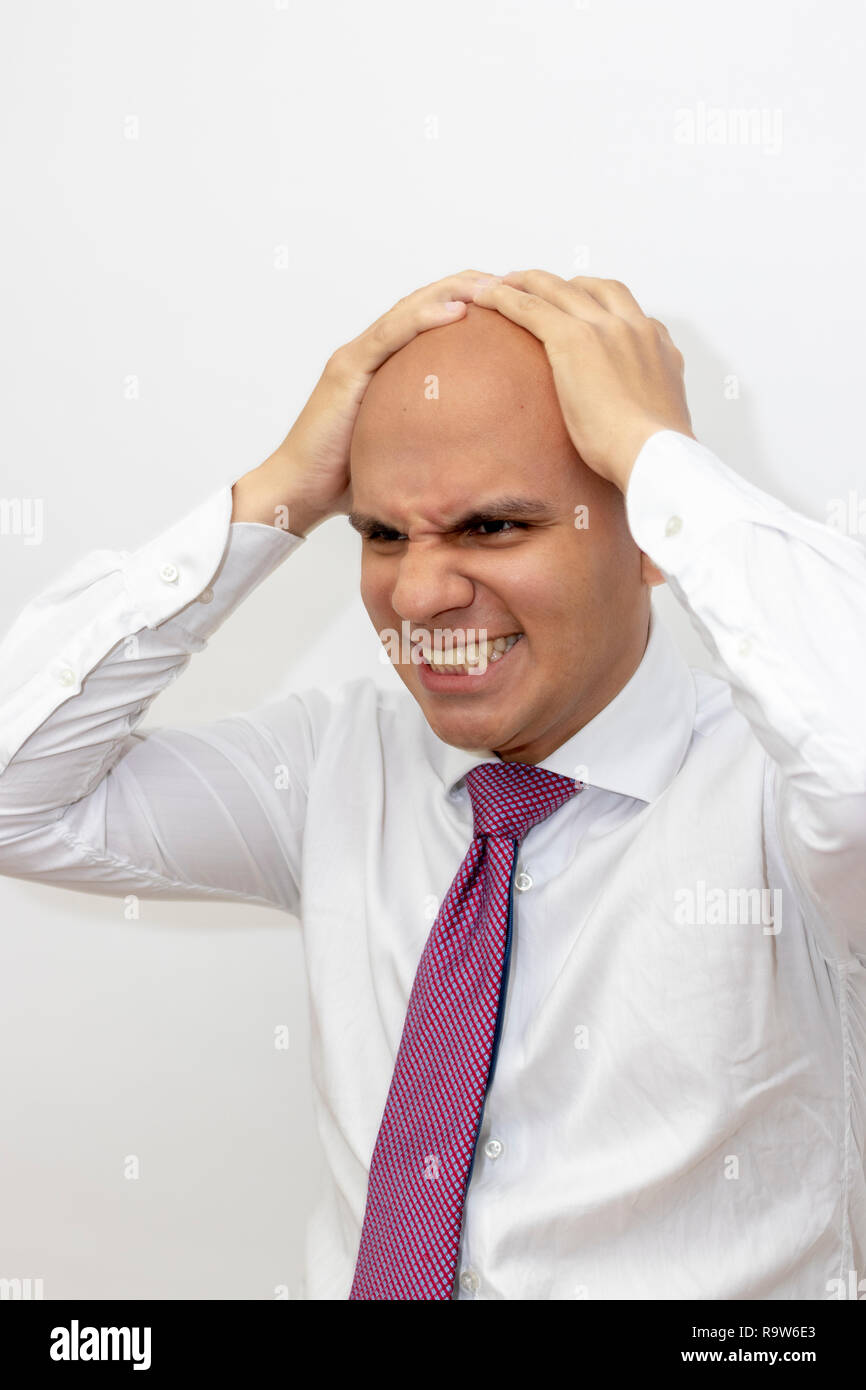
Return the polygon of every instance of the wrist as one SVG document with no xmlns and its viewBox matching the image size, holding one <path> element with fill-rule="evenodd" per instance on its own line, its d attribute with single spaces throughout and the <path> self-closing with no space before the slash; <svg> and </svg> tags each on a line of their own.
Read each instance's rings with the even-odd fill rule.
<svg viewBox="0 0 866 1390">
<path fill-rule="evenodd" d="M 645 423 L 636 433 L 613 474 L 611 479 L 623 494 L 626 494 L 631 475 L 644 446 L 657 433 L 668 430 L 683 434 L 692 439 L 696 438 L 690 429 L 678 427 L 662 421 L 654 420 Z"/>
<path fill-rule="evenodd" d="M 241 477 L 232 487 L 233 506 L 231 522 L 254 522 L 273 526 L 297 536 L 303 537 L 318 524 L 325 520 L 330 513 L 311 505 L 301 478 L 277 455 L 272 455 L 265 462 Z"/>
</svg>

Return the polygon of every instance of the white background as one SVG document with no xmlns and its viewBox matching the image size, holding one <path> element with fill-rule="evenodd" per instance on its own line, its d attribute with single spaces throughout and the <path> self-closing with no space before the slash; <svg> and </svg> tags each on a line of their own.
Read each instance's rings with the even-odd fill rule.
<svg viewBox="0 0 866 1390">
<path fill-rule="evenodd" d="M 7 8 L 0 35 L 2 283 L 0 497 L 42 500 L 43 542 L 0 533 L 0 628 L 56 574 L 92 548 L 134 549 L 277 447 L 333 350 L 413 288 L 469 266 L 496 273 L 529 266 L 622 279 L 682 348 L 696 436 L 750 480 L 819 520 L 853 488 L 862 498 L 864 8 L 853 1 L 728 0 L 724 5 L 681 0 L 515 0 L 499 3 L 314 0 L 44 0 Z M 42 1278 L 45 1298 L 268 1298 L 297 1295 L 305 1215 L 317 1191 L 320 1159 L 308 1084 L 307 1012 L 299 925 L 268 909 L 142 901 L 140 920 L 125 920 L 124 903 L 5 879 L 0 884 L 0 1278 Z M 215 719 L 286 690 L 366 672 L 391 681 L 358 595 L 358 542 L 342 518 L 327 523 L 234 615 L 151 710 L 143 726 Z M 706 664 L 700 644 L 669 594 L 656 599 L 693 663 Z M 289 1026 L 289 1051 L 274 1050 L 274 1027 Z M 142 1164 L 137 1182 L 123 1177 L 128 1154 Z M 736 113 L 758 112 L 750 140 Z"/>
</svg>

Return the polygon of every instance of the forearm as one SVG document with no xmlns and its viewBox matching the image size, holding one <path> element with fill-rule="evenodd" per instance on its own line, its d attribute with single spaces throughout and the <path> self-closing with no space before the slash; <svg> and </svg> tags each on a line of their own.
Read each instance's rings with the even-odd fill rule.
<svg viewBox="0 0 866 1390">
<path fill-rule="evenodd" d="M 93 551 L 23 610 L 0 651 L 0 874 L 99 893 L 218 898 L 266 903 L 297 912 L 299 885 L 298 854 L 304 813 L 306 713 L 300 700 L 281 703 L 285 741 L 241 715 L 190 728 L 162 728 L 143 735 L 134 731 L 156 696 L 179 676 L 225 619 L 303 541 L 261 525 L 230 525 L 231 493 L 228 484 L 183 520 L 135 552 Z M 270 768 L 276 763 L 292 768 L 291 787 L 278 787 Z"/>
<path fill-rule="evenodd" d="M 23 609 L 0 645 L 0 774 L 0 816 L 26 809 L 61 807 L 90 788 L 108 770 L 120 745 L 157 695 L 242 600 L 300 542 L 294 537 L 229 527 L 230 494 L 227 487 L 135 553 L 99 550 L 86 556 Z M 29 788 L 23 762 L 45 770 Z"/>
<path fill-rule="evenodd" d="M 274 526 L 295 536 L 303 537 L 332 513 L 317 507 L 311 502 L 309 487 L 281 450 L 277 450 L 263 463 L 237 480 L 232 487 L 232 522 L 250 522 Z"/>
<path fill-rule="evenodd" d="M 786 776 L 817 792 L 856 793 L 866 791 L 866 714 L 861 692 L 866 679 L 866 663 L 857 637 L 866 622 L 866 556 L 853 541 L 806 517 L 738 475 L 702 446 L 672 432 L 651 437 L 634 466 L 627 494 L 628 521 L 636 541 L 663 574 L 719 665 L 718 673 L 731 684 L 735 701 L 765 748 Z"/>
<path fill-rule="evenodd" d="M 747 482 L 702 447 L 673 434 L 651 438 L 634 467 L 627 496 L 629 522 L 636 541 L 663 574 L 716 661 L 717 673 L 730 684 L 734 704 L 773 763 L 773 818 L 805 919 L 813 925 L 822 951 L 835 959 L 866 950 L 866 709 L 862 693 L 866 680 L 866 663 L 859 637 L 866 626 L 866 557 L 857 543 L 802 515 Z"/>
</svg>

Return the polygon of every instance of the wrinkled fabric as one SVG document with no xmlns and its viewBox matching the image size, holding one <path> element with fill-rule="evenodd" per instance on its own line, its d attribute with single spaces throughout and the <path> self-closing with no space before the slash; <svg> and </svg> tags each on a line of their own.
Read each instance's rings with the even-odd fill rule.
<svg viewBox="0 0 866 1390">
<path fill-rule="evenodd" d="M 866 561 L 860 546 L 749 485 L 698 442 L 660 430 L 641 449 L 625 497 L 631 534 L 661 570 L 712 654 L 713 672 L 690 670 L 655 613 L 641 666 L 608 706 L 540 766 L 584 782 L 584 791 L 521 841 L 496 1072 L 484 1108 L 465 1209 L 454 1297 L 484 1299 L 829 1299 L 866 1276 L 864 1051 L 866 1047 Z M 308 1219 L 306 1298 L 347 1299 L 358 1249 L 371 1160 L 422 947 L 473 835 L 465 773 L 496 755 L 442 744 L 408 693 L 351 678 L 336 694 L 309 689 L 203 726 L 135 730 L 148 706 L 247 595 L 304 542 L 287 532 L 254 523 L 232 523 L 229 484 L 139 551 L 93 551 L 27 606 L 0 645 L 0 872 L 86 892 L 263 903 L 301 917 L 312 1024 L 311 1057 L 317 1123 L 328 1165 L 322 1198 Z"/>
</svg>

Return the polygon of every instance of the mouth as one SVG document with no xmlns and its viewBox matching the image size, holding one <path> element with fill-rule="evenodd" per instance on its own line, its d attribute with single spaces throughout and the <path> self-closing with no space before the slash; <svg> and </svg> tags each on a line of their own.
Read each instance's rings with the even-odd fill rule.
<svg viewBox="0 0 866 1390">
<path fill-rule="evenodd" d="M 437 652 L 438 661 L 429 661 L 422 656 L 419 665 L 420 681 L 425 688 L 434 692 L 454 692 L 467 693 L 486 688 L 491 682 L 500 678 L 502 672 L 514 662 L 514 650 L 519 648 L 524 634 L 520 632 L 479 643 L 470 643 L 463 649 L 458 648 L 451 652 Z"/>
</svg>

